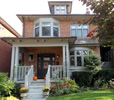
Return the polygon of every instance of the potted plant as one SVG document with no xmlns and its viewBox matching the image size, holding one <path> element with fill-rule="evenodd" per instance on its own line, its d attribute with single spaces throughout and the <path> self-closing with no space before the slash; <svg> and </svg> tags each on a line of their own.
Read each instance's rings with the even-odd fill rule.
<svg viewBox="0 0 114 100">
<path fill-rule="evenodd" d="M 27 95 L 27 92 L 30 90 L 28 88 L 22 87 L 19 91 L 21 95 L 20 95 L 22 98 L 22 100 L 26 100 L 25 99 Z"/>
<path fill-rule="evenodd" d="M 44 87 L 43 89 L 42 87 L 43 93 L 43 95 L 45 98 L 49 96 L 49 91 L 52 90 L 48 87 Z"/>
</svg>

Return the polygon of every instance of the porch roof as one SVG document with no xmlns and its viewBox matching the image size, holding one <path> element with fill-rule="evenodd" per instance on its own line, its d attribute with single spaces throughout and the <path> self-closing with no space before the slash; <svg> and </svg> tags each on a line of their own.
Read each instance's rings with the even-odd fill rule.
<svg viewBox="0 0 114 100">
<path fill-rule="evenodd" d="M 0 39 L 6 42 L 11 45 L 16 44 L 18 44 L 29 43 L 27 44 L 32 43 L 43 43 L 41 42 L 45 43 L 46 41 L 46 43 L 48 42 L 51 43 L 49 42 L 54 43 L 59 43 L 57 42 L 61 43 L 65 43 L 64 42 L 71 44 L 74 44 L 75 40 L 76 42 L 77 37 L 17 37 L 19 38 L 13 37 L 4 37 L 0 38 Z"/>
</svg>

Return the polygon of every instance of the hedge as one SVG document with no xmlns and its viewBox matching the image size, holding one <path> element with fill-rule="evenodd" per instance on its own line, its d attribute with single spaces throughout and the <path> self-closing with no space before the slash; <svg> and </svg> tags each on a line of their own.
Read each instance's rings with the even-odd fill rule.
<svg viewBox="0 0 114 100">
<path fill-rule="evenodd" d="M 100 79 L 102 82 L 103 83 L 107 83 L 111 80 L 114 79 L 114 69 L 109 69 L 105 70 L 101 70 L 95 74 L 94 75 L 92 71 L 78 71 L 72 72 L 72 79 L 75 79 L 76 82 L 81 88 L 82 86 L 87 87 L 92 87 L 93 86 L 95 81 Z"/>
<path fill-rule="evenodd" d="M 76 83 L 81 87 L 83 86 L 86 87 L 90 87 L 91 85 L 91 84 L 93 77 L 93 72 L 89 71 L 74 71 L 76 72 L 72 72 L 72 78 L 75 79 Z"/>
<path fill-rule="evenodd" d="M 106 70 L 101 70 L 97 73 L 94 75 L 94 81 L 100 79 L 102 79 L 100 80 L 104 83 L 108 83 L 110 80 L 114 79 L 114 69 L 108 69 Z"/>
</svg>

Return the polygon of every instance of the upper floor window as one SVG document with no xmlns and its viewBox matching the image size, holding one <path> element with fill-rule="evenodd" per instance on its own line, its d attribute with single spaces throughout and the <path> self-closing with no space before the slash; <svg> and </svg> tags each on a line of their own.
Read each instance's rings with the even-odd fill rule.
<svg viewBox="0 0 114 100">
<path fill-rule="evenodd" d="M 75 24 L 71 25 L 71 36 L 77 36 L 79 38 L 86 38 L 88 33 L 89 33 L 89 25 L 82 25 Z"/>
<path fill-rule="evenodd" d="M 40 18 L 34 22 L 34 36 L 37 37 L 58 37 L 60 32 L 60 28 L 59 25 L 60 27 L 60 22 L 57 20 L 53 18 Z"/>
<path fill-rule="evenodd" d="M 59 31 L 59 25 L 56 23 L 54 23 L 53 30 L 53 36 L 58 36 L 59 34 L 58 35 Z"/>
<path fill-rule="evenodd" d="M 35 37 L 39 37 L 39 23 L 35 25 Z"/>
<path fill-rule="evenodd" d="M 66 14 L 66 6 L 64 5 L 56 5 L 55 8 L 55 14 Z"/>
<path fill-rule="evenodd" d="M 43 22 L 42 25 L 42 36 L 51 36 L 51 26 L 50 22 Z"/>
</svg>

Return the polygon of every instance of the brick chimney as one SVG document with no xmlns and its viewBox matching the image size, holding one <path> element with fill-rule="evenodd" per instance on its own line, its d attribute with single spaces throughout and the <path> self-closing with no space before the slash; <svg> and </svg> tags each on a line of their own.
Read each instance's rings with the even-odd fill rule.
<svg viewBox="0 0 114 100">
<path fill-rule="evenodd" d="M 90 14 L 90 12 L 88 8 L 86 8 L 86 14 Z"/>
</svg>

